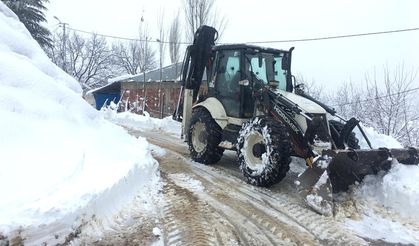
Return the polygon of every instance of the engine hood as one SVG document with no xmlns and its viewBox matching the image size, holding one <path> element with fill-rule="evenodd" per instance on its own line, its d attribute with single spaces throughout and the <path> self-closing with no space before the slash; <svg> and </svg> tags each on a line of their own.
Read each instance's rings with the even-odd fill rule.
<svg viewBox="0 0 419 246">
<path fill-rule="evenodd" d="M 296 94 L 280 90 L 278 90 L 274 93 L 279 94 L 280 94 L 296 104 L 306 113 L 317 114 L 326 114 L 326 112 L 321 106 L 310 100 Z"/>
</svg>

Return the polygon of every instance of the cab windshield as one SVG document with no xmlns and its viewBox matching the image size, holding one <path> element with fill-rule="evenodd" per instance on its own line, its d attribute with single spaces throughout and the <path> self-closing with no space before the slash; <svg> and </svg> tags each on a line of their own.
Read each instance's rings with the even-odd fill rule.
<svg viewBox="0 0 419 246">
<path fill-rule="evenodd" d="M 275 81 L 279 84 L 278 88 L 281 90 L 286 90 L 286 79 L 287 71 L 282 69 L 282 59 L 284 54 L 262 53 L 250 54 L 246 54 L 246 72 L 249 78 L 256 79 L 266 85 L 271 81 Z"/>
</svg>

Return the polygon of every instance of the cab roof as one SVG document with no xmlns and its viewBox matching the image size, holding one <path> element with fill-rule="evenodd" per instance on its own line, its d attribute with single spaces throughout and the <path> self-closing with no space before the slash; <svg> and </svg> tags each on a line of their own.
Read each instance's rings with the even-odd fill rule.
<svg viewBox="0 0 419 246">
<path fill-rule="evenodd" d="M 255 50 L 264 51 L 268 53 L 287 53 L 290 51 L 286 50 L 278 49 L 266 47 L 259 46 L 246 44 L 224 44 L 220 45 L 217 45 L 213 47 L 213 50 L 217 51 L 220 50 L 231 50 L 246 49 Z"/>
</svg>

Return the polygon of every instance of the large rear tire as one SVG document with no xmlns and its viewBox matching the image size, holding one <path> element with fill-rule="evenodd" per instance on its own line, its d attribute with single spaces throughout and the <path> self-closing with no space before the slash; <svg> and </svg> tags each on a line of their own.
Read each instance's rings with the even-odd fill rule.
<svg viewBox="0 0 419 246">
<path fill-rule="evenodd" d="M 287 128 L 280 122 L 278 122 L 270 118 L 261 117 L 257 117 L 244 124 L 240 132 L 237 147 L 237 152 L 241 170 L 247 182 L 254 185 L 266 187 L 279 182 L 285 177 L 289 169 L 289 164 L 291 160 L 290 156 L 291 150 L 291 143 Z"/>
<path fill-rule="evenodd" d="M 347 144 L 349 148 L 356 149 L 360 149 L 359 142 L 359 141 L 354 132 L 351 132 L 351 133 L 349 136 Z M 340 133 L 344 127 L 344 124 L 338 121 L 334 120 L 330 120 L 329 123 L 329 124 L 335 128 L 338 133 Z M 338 138 L 337 134 L 333 131 L 331 131 L 332 138 L 335 143 L 338 143 Z M 345 149 L 345 146 L 335 146 L 339 149 Z"/>
<path fill-rule="evenodd" d="M 223 154 L 224 149 L 219 147 L 218 146 L 222 139 L 222 129 L 215 121 L 207 110 L 203 108 L 198 108 L 194 110 L 192 115 L 187 140 L 192 159 L 197 162 L 205 164 L 212 164 L 218 162 L 221 158 Z"/>
</svg>

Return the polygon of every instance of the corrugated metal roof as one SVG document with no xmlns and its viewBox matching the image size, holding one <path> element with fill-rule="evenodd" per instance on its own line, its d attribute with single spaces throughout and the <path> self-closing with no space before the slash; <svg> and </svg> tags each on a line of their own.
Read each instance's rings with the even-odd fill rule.
<svg viewBox="0 0 419 246">
<path fill-rule="evenodd" d="M 126 75 L 120 76 L 116 78 L 110 79 L 108 84 L 104 86 L 88 91 L 86 95 L 100 91 L 106 91 L 112 87 L 112 88 L 117 84 L 123 82 L 144 82 L 144 74 L 142 73 L 137 75 Z M 182 62 L 178 62 L 176 70 L 176 63 L 162 68 L 162 81 L 179 81 L 181 72 Z M 160 68 L 152 70 L 145 73 L 145 82 L 151 82 L 160 81 Z"/>
<path fill-rule="evenodd" d="M 176 64 L 174 64 L 164 67 L 161 69 L 162 77 L 161 81 L 176 81 L 180 79 L 181 70 L 182 62 L 178 63 L 176 68 Z M 146 82 L 155 81 L 160 81 L 160 70 L 159 68 L 154 70 L 146 72 L 145 75 L 145 80 Z M 133 75 L 132 77 L 120 80 L 122 82 L 144 82 L 144 74 L 142 73 L 143 74 Z"/>
</svg>

